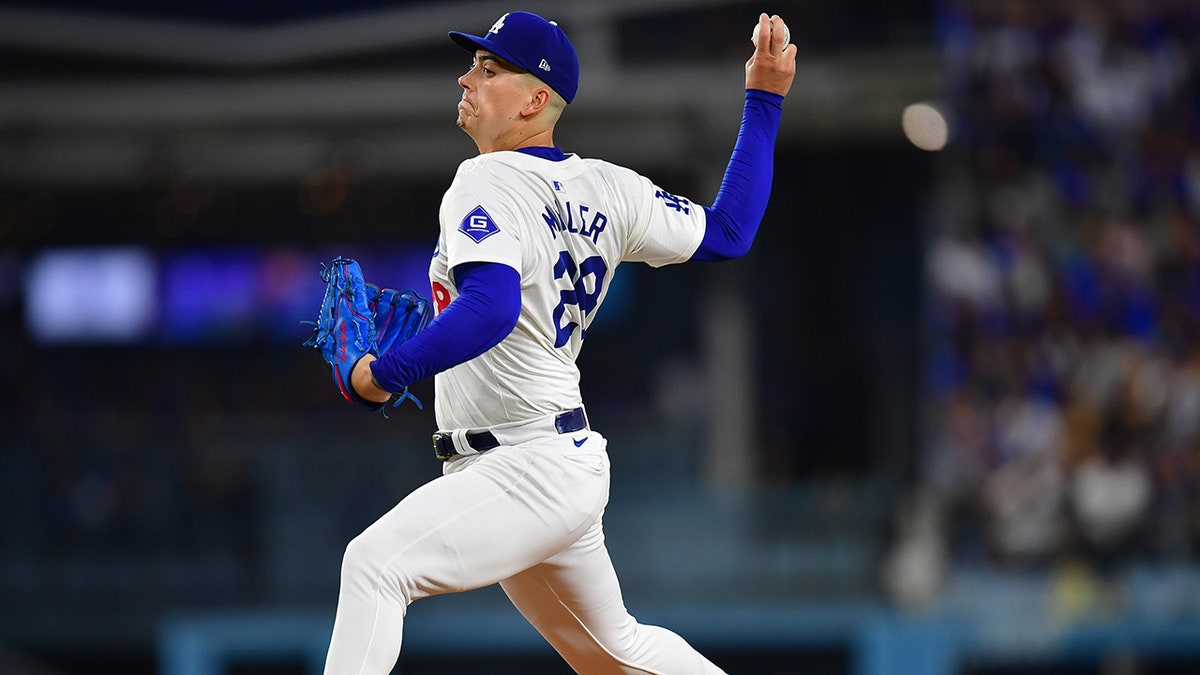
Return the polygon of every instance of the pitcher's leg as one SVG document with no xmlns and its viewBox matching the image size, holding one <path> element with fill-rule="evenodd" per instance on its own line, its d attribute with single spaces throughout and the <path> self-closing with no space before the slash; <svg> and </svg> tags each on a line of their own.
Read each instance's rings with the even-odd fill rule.
<svg viewBox="0 0 1200 675">
<path fill-rule="evenodd" d="M 574 542 L 596 519 L 607 493 L 607 479 L 559 469 L 553 463 L 537 462 L 535 453 L 504 447 L 481 457 L 469 469 L 443 476 L 417 489 L 350 543 L 344 556 L 337 612 L 325 669 L 326 675 L 387 675 L 399 656 L 406 607 L 415 600 L 435 594 L 463 591 L 489 585 L 545 560 Z M 575 496 L 583 505 L 576 510 L 557 503 L 555 508 L 531 508 L 531 502 L 542 499 L 551 485 Z"/>
<path fill-rule="evenodd" d="M 613 674 L 628 675 L 718 675 L 724 672 L 699 653 L 680 636 L 661 627 L 639 624 L 625 608 L 618 581 L 603 541 L 602 525 L 598 521 L 576 544 L 546 562 L 501 582 L 504 591 L 522 614 L 578 673 L 589 675 Z"/>
</svg>

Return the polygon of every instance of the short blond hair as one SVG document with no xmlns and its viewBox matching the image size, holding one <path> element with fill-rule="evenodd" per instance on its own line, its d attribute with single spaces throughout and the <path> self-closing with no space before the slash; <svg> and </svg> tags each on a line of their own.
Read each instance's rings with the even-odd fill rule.
<svg viewBox="0 0 1200 675">
<path fill-rule="evenodd" d="M 560 118 L 562 113 L 568 105 L 565 99 L 560 94 L 531 72 L 527 71 L 521 73 L 522 78 L 527 78 L 527 85 L 531 87 L 545 88 L 550 94 L 550 100 L 545 109 L 553 116 L 552 122 Z"/>
</svg>

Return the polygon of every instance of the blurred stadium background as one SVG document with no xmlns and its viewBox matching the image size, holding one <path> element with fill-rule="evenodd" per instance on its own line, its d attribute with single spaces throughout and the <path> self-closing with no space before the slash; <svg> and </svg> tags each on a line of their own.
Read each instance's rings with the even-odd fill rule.
<svg viewBox="0 0 1200 675">
<path fill-rule="evenodd" d="M 634 615 L 674 627 L 731 672 L 750 674 L 1200 673 L 1200 6 L 1193 0 L 791 0 L 612 0 L 601 2 L 388 1 L 8 0 L 0 3 L 0 326 L 2 452 L 0 482 L 0 672 L 15 675 L 318 673 L 330 630 L 343 544 L 407 492 L 440 471 L 428 447 L 432 416 L 406 407 L 387 421 L 342 404 L 299 323 L 316 309 L 319 261 L 347 252 L 378 282 L 423 288 L 439 199 L 457 164 L 475 150 L 451 121 L 465 56 L 444 38 L 447 29 L 484 30 L 504 11 L 526 8 L 558 18 L 583 54 L 583 89 L 559 130 L 564 149 L 627 164 L 682 195 L 711 200 L 736 133 L 749 31 L 760 9 L 785 16 L 800 51 L 798 75 L 783 116 L 774 197 L 754 252 L 738 263 L 656 270 L 625 266 L 581 357 L 590 418 L 611 440 L 615 484 L 605 522 Z M 415 604 L 398 673 L 564 673 L 568 670 L 494 590 Z M 936 154 L 913 148 L 900 130 L 901 110 L 915 101 L 931 101 L 950 120 L 951 144 Z"/>
</svg>

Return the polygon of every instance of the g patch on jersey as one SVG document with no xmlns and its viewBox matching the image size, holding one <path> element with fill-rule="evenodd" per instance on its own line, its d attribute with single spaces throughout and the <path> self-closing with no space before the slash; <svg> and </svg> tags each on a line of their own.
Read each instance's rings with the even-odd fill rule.
<svg viewBox="0 0 1200 675">
<path fill-rule="evenodd" d="M 461 221 L 458 230 L 471 238 L 478 244 L 488 237 L 499 232 L 499 228 L 482 206 L 478 205 Z"/>
</svg>

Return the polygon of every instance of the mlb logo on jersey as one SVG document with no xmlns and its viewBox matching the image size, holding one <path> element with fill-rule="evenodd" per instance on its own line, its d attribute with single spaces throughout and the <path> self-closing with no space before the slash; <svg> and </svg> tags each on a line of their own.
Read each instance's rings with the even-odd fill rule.
<svg viewBox="0 0 1200 675">
<path fill-rule="evenodd" d="M 498 232 L 498 227 L 480 204 L 474 208 L 460 223 L 458 230 L 471 238 L 477 243 Z"/>
</svg>

